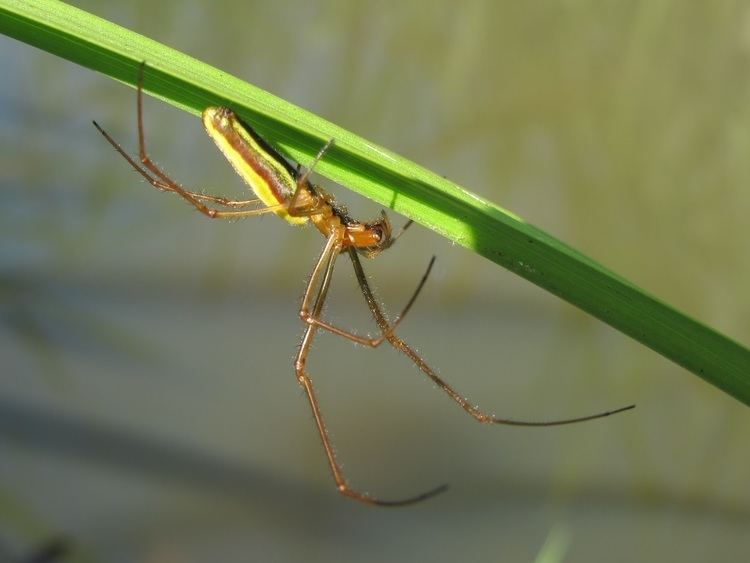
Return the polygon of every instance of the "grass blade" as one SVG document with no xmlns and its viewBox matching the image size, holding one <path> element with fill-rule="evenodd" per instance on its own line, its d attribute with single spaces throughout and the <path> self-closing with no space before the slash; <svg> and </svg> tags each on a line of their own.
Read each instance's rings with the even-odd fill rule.
<svg viewBox="0 0 750 563">
<path fill-rule="evenodd" d="M 0 32 L 132 85 L 136 80 L 138 64 L 147 61 L 144 91 L 197 115 L 208 105 L 229 105 L 286 155 L 305 164 L 330 137 L 337 142 L 315 171 L 381 204 L 407 216 L 504 267 L 586 311 L 750 405 L 750 350 L 681 313 L 580 253 L 509 212 L 400 157 L 287 102 L 175 50 L 61 2 L 50 0 L 0 0 Z"/>
</svg>

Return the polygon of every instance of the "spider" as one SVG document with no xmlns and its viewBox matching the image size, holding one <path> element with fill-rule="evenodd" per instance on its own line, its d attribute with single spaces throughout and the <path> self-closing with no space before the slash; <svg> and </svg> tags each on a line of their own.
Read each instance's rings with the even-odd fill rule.
<svg viewBox="0 0 750 563">
<path fill-rule="evenodd" d="M 321 187 L 310 182 L 308 177 L 333 143 L 333 138 L 325 144 L 305 172 L 293 167 L 230 109 L 225 107 L 208 107 L 201 113 L 205 130 L 237 172 L 255 193 L 258 199 L 236 200 L 189 191 L 172 179 L 153 162 L 146 152 L 144 136 L 142 101 L 144 66 L 143 62 L 139 69 L 137 88 L 138 159 L 132 156 L 101 127 L 94 120 L 94 125 L 115 150 L 153 187 L 182 197 L 206 217 L 214 219 L 233 219 L 273 213 L 293 225 L 300 226 L 310 223 L 326 238 L 323 249 L 313 269 L 302 298 L 299 316 L 305 327 L 301 343 L 294 364 L 296 378 L 306 394 L 337 490 L 344 496 L 372 505 L 401 506 L 421 501 L 447 490 L 445 484 L 412 497 L 396 500 L 383 500 L 350 488 L 335 455 L 332 445 L 306 365 L 313 338 L 318 330 L 325 330 L 359 344 L 374 348 L 386 342 L 409 358 L 416 367 L 471 416 L 481 423 L 523 426 L 551 426 L 575 423 L 604 417 L 634 408 L 630 405 L 614 410 L 580 417 L 549 421 L 524 421 L 488 415 L 461 396 L 430 367 L 395 331 L 415 301 L 430 274 L 435 258 L 431 259 L 424 275 L 401 313 L 390 323 L 375 298 L 365 275 L 360 257 L 372 258 L 389 248 L 412 223 L 408 221 L 395 235 L 385 212 L 372 221 L 362 222 L 350 217 L 346 209 Z M 349 255 L 360 290 L 381 333 L 377 338 L 363 337 L 325 321 L 321 317 L 337 258 L 344 253 Z"/>
</svg>

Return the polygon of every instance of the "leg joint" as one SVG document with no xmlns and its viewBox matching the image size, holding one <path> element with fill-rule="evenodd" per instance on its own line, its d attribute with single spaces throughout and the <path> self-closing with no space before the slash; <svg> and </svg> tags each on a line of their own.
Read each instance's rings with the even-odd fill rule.
<svg viewBox="0 0 750 563">
<path fill-rule="evenodd" d="M 304 361 L 299 359 L 295 361 L 295 372 L 297 380 L 300 385 L 305 388 L 309 387 L 310 383 L 310 378 L 306 373 L 305 368 Z"/>
</svg>

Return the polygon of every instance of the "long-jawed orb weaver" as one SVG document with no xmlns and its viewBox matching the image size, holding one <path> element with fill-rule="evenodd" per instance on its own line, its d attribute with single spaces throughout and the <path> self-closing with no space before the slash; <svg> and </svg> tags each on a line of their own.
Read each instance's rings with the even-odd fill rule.
<svg viewBox="0 0 750 563">
<path fill-rule="evenodd" d="M 137 84 L 137 126 L 140 164 L 94 121 L 94 125 L 119 154 L 147 181 L 158 190 L 176 193 L 208 218 L 232 219 L 274 213 L 292 225 L 300 226 L 311 222 L 326 239 L 324 247 L 313 269 L 302 299 L 299 315 L 306 328 L 294 363 L 296 376 L 307 397 L 337 490 L 343 495 L 368 504 L 387 506 L 401 506 L 424 500 L 446 490 L 444 485 L 409 498 L 397 500 L 382 500 L 350 488 L 335 455 L 306 366 L 312 340 L 320 328 L 359 344 L 374 348 L 386 341 L 409 358 L 416 367 L 480 423 L 538 427 L 570 424 L 604 417 L 634 408 L 630 405 L 614 410 L 580 417 L 549 421 L 524 421 L 497 417 L 483 412 L 460 395 L 437 374 L 395 331 L 421 291 L 434 262 L 433 256 L 423 277 L 401 313 L 391 323 L 382 311 L 368 283 L 358 255 L 373 258 L 392 245 L 412 222 L 408 221 L 396 235 L 392 234 L 390 223 L 384 211 L 378 219 L 368 222 L 357 221 L 323 189 L 309 181 L 309 175 L 334 141 L 330 139 L 320 150 L 309 168 L 303 173 L 293 167 L 230 109 L 223 107 L 208 107 L 202 113 L 202 121 L 208 134 L 244 181 L 251 187 L 258 199 L 236 200 L 189 191 L 173 180 L 150 159 L 145 149 L 142 104 L 143 73 L 145 64 L 141 64 Z M 363 337 L 329 323 L 320 317 L 329 288 L 336 259 L 345 252 L 349 255 L 361 292 L 381 333 L 377 338 Z"/>
</svg>

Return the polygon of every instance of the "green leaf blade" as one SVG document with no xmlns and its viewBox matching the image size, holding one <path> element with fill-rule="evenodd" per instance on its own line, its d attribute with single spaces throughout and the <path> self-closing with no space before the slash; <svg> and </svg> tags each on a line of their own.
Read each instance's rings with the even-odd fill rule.
<svg viewBox="0 0 750 563">
<path fill-rule="evenodd" d="M 0 0 L 0 32 L 134 86 L 140 62 L 147 61 L 144 91 L 197 115 L 208 105 L 228 105 L 286 155 L 305 164 L 329 138 L 337 142 L 315 171 L 432 229 L 456 243 L 470 249 L 595 316 L 718 387 L 750 406 L 750 350 L 665 304 L 599 264 L 518 217 L 435 174 L 321 118 L 182 53 L 68 5 L 52 0 Z"/>
</svg>

